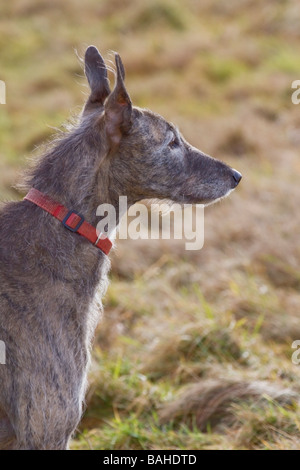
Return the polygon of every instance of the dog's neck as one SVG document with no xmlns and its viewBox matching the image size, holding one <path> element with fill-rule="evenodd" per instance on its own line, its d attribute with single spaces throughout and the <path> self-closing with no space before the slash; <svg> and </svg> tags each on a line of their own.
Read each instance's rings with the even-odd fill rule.
<svg viewBox="0 0 300 470">
<path fill-rule="evenodd" d="M 110 173 L 110 166 L 109 157 L 100 154 L 101 150 L 105 153 L 99 137 L 98 149 L 100 149 L 98 155 L 93 151 L 92 146 L 87 138 L 82 135 L 87 131 L 85 126 L 80 126 L 64 137 L 48 152 L 42 156 L 34 169 L 31 177 L 28 181 L 27 185 L 36 189 L 49 196 L 69 209 L 79 211 L 89 223 L 95 226 L 101 219 L 98 208 L 104 204 L 112 205 L 115 211 L 117 224 L 124 213 L 120 213 L 119 196 L 123 195 L 121 183 L 115 182 L 113 177 Z M 129 200 L 127 208 L 134 202 Z"/>
</svg>

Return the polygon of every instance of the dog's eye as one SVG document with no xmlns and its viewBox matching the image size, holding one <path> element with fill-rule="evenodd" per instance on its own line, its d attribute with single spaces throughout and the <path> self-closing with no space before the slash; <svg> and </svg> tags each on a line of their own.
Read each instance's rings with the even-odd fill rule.
<svg viewBox="0 0 300 470">
<path fill-rule="evenodd" d="M 169 147 L 169 148 L 173 149 L 178 147 L 179 145 L 179 141 L 176 135 L 174 135 L 172 140 L 170 141 L 168 145 Z"/>
</svg>

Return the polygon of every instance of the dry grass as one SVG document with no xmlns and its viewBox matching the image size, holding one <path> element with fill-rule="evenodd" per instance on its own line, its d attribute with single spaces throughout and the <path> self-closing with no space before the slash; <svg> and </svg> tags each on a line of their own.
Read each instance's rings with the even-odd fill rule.
<svg viewBox="0 0 300 470">
<path fill-rule="evenodd" d="M 0 4 L 0 78 L 7 83 L 7 104 L 0 107 L 0 199 L 21 197 L 12 187 L 26 163 L 25 157 L 53 133 L 51 126 L 59 126 L 72 113 L 76 113 L 87 92 L 80 63 L 72 52 L 75 48 L 81 55 L 86 45 L 94 43 L 103 51 L 118 50 L 126 63 L 128 87 L 135 104 L 153 109 L 179 125 L 185 136 L 196 146 L 236 167 L 244 177 L 238 190 L 227 200 L 205 211 L 205 247 L 199 252 L 185 251 L 183 243 L 162 241 L 120 241 L 112 257 L 112 281 L 105 300 L 105 319 L 98 329 L 87 411 L 73 447 L 103 449 L 299 449 L 299 366 L 291 363 L 291 343 L 300 337 L 299 316 L 300 298 L 299 197 L 299 176 L 300 108 L 291 103 L 291 82 L 300 78 L 299 57 L 300 53 L 299 10 L 297 0 L 256 2 L 252 0 L 222 2 L 207 0 L 200 1 L 156 0 L 146 3 L 119 0 L 53 1 L 14 0 Z"/>
</svg>

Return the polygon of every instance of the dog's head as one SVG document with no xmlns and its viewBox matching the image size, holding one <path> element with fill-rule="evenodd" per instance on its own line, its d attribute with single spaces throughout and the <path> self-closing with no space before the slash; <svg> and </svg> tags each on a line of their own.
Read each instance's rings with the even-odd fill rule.
<svg viewBox="0 0 300 470">
<path fill-rule="evenodd" d="M 85 72 L 90 86 L 91 92 L 83 111 L 83 119 L 89 120 L 91 128 L 101 136 L 101 165 L 107 165 L 108 173 L 113 177 L 115 186 L 113 190 L 122 195 L 127 195 L 132 203 L 142 199 L 149 198 L 169 199 L 181 203 L 201 203 L 208 204 L 226 196 L 238 185 L 241 179 L 241 174 L 224 163 L 205 154 L 188 143 L 175 126 L 151 111 L 134 107 L 124 84 L 125 74 L 124 67 L 119 55 L 115 54 L 116 70 L 116 77 L 114 89 L 110 90 L 105 62 L 95 47 L 91 45 L 87 50 L 85 56 Z"/>
</svg>

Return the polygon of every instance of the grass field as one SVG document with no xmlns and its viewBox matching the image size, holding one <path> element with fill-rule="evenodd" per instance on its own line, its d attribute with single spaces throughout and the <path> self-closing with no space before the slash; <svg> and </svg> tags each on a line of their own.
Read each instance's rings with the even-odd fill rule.
<svg viewBox="0 0 300 470">
<path fill-rule="evenodd" d="M 300 243 L 300 184 L 300 107 L 291 103 L 291 82 L 300 78 L 300 13 L 298 0 L 273 1 L 245 0 L 222 2 L 215 0 L 158 0 L 146 2 L 135 0 L 73 0 L 57 1 L 11 0 L 0 5 L 0 79 L 5 81 L 7 89 L 6 105 L 0 105 L 0 200 L 17 199 L 23 196 L 12 186 L 19 182 L 28 157 L 71 116 L 79 111 L 88 92 L 81 65 L 75 53 L 82 55 L 87 45 L 95 44 L 107 59 L 111 50 L 119 51 L 126 67 L 128 89 L 135 104 L 152 109 L 178 125 L 185 136 L 193 145 L 233 166 L 243 174 L 243 180 L 232 197 L 205 210 L 205 245 L 201 251 L 185 251 L 183 241 L 119 241 L 113 254 L 110 286 L 104 300 L 105 314 L 96 335 L 86 413 L 71 447 L 78 449 L 300 449 L 299 391 L 300 366 L 292 363 L 292 342 L 300 339 Z"/>
</svg>

